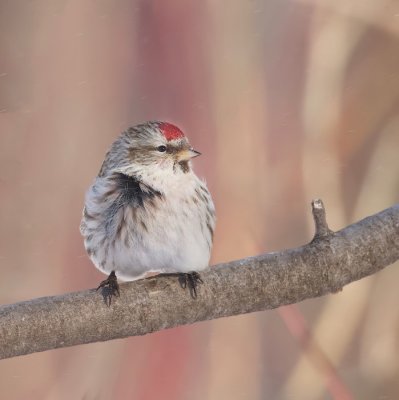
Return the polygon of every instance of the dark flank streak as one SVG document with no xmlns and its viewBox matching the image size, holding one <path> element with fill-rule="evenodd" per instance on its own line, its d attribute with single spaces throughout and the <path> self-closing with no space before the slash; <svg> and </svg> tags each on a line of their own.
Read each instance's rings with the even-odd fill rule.
<svg viewBox="0 0 399 400">
<path fill-rule="evenodd" d="M 116 190 L 117 190 L 116 188 L 112 188 L 112 189 L 105 193 L 104 194 L 105 197 L 108 197 L 113 195 L 116 194 Z"/>
<path fill-rule="evenodd" d="M 124 243 L 126 247 L 129 247 L 129 235 L 127 231 L 125 234 Z"/>
<path fill-rule="evenodd" d="M 207 189 L 203 186 L 201 184 L 200 188 L 204 193 L 206 196 L 210 194 L 209 193 Z"/>
<path fill-rule="evenodd" d="M 213 238 L 214 233 L 213 229 L 209 223 L 208 221 L 207 223 L 207 227 L 210 232 L 212 240 Z"/>
<path fill-rule="evenodd" d="M 207 204 L 208 202 L 208 200 L 207 196 L 203 193 L 197 188 L 196 187 L 195 191 L 197 195 L 197 197 L 205 203 Z"/>
<path fill-rule="evenodd" d="M 125 175 L 121 173 L 116 173 L 113 177 L 115 188 L 112 192 L 112 194 L 117 193 L 118 195 L 105 212 L 105 228 L 108 233 L 115 229 L 114 224 L 116 215 L 121 208 L 127 207 L 131 207 L 133 214 L 137 208 L 144 208 L 149 205 L 154 206 L 155 199 L 161 199 L 162 195 L 160 192 L 141 182 L 136 178 L 132 176 Z M 116 228 L 116 235 L 120 238 L 123 223 L 121 223 Z M 147 231 L 147 226 L 142 227 Z"/>
<path fill-rule="evenodd" d="M 93 215 L 89 214 L 85 206 L 84 211 L 84 217 L 88 220 L 93 220 L 95 219 Z"/>
<path fill-rule="evenodd" d="M 124 225 L 124 220 L 121 224 L 120 222 L 119 225 L 117 227 L 116 234 L 116 238 L 119 239 L 121 238 L 122 230 L 122 229 Z"/>
<path fill-rule="evenodd" d="M 148 200 L 152 200 L 156 197 L 161 199 L 162 194 L 158 191 L 140 182 L 137 178 L 118 173 L 116 175 L 116 183 L 120 193 L 118 198 L 121 205 L 129 205 L 133 207 L 144 207 L 144 203 Z"/>
<path fill-rule="evenodd" d="M 144 231 L 148 232 L 148 230 L 147 226 L 143 220 L 140 221 L 142 227 Z"/>
<path fill-rule="evenodd" d="M 208 211 L 206 218 L 206 224 L 209 231 L 211 235 L 211 238 L 213 241 L 214 231 L 212 227 L 211 220 L 211 215 Z"/>
<path fill-rule="evenodd" d="M 100 248 L 104 247 L 106 241 L 106 237 L 104 235 L 98 243 L 98 246 L 96 247 Z"/>
<path fill-rule="evenodd" d="M 107 259 L 108 259 L 108 258 L 110 243 L 106 243 L 108 244 L 104 247 L 104 258 Z"/>
</svg>

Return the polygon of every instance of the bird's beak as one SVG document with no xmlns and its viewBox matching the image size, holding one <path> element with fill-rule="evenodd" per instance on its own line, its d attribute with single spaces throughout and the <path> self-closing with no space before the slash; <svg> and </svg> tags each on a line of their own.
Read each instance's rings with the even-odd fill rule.
<svg viewBox="0 0 399 400">
<path fill-rule="evenodd" d="M 200 155 L 202 154 L 192 148 L 189 149 L 185 149 L 179 152 L 178 157 L 179 161 L 187 161 L 191 159 Z"/>
</svg>

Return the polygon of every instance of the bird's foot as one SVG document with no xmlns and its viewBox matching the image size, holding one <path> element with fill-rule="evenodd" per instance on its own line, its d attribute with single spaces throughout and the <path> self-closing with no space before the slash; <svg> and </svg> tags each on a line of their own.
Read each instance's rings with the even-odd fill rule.
<svg viewBox="0 0 399 400">
<path fill-rule="evenodd" d="M 102 289 L 102 294 L 105 302 L 107 306 L 111 306 L 112 298 L 115 297 L 119 297 L 120 295 L 119 286 L 115 272 L 116 271 L 111 271 L 107 279 L 103 280 L 97 288 L 98 291 L 101 287 Z"/>
<path fill-rule="evenodd" d="M 197 288 L 199 284 L 203 284 L 203 282 L 198 272 L 192 271 L 194 272 L 184 273 L 178 273 L 180 286 L 184 289 L 189 288 L 190 294 L 193 299 L 197 299 Z"/>
</svg>

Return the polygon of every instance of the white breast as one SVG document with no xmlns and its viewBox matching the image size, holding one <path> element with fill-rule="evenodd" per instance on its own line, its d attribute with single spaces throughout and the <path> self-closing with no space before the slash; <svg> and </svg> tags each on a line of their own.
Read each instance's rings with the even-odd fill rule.
<svg viewBox="0 0 399 400">
<path fill-rule="evenodd" d="M 104 219 L 117 194 L 109 196 L 106 201 L 102 200 L 105 193 L 109 192 L 109 184 L 107 178 L 98 178 L 88 192 L 86 198 L 86 215 L 100 215 L 98 219 L 83 219 L 81 229 L 89 255 L 96 267 L 105 273 L 115 270 L 118 277 L 127 280 L 133 280 L 141 277 L 150 271 L 161 272 L 187 272 L 201 270 L 208 266 L 212 242 L 212 236 L 215 223 L 213 203 L 204 183 L 198 179 L 194 173 L 190 172 L 173 176 L 158 170 L 152 173 L 148 171 L 139 175 L 141 181 L 162 193 L 161 198 L 154 198 L 154 202 L 144 203 L 144 207 L 134 207 L 127 205 L 119 208 L 115 213 L 113 223 L 107 225 Z"/>
</svg>

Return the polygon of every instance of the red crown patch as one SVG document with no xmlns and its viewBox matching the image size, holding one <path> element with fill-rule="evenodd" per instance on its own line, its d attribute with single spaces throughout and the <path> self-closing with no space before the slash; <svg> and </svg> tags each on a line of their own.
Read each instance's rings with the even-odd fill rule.
<svg viewBox="0 0 399 400">
<path fill-rule="evenodd" d="M 165 138 L 169 141 L 182 138 L 185 136 L 184 134 L 179 128 L 172 124 L 164 122 L 163 122 L 159 124 L 159 126 Z"/>
</svg>

